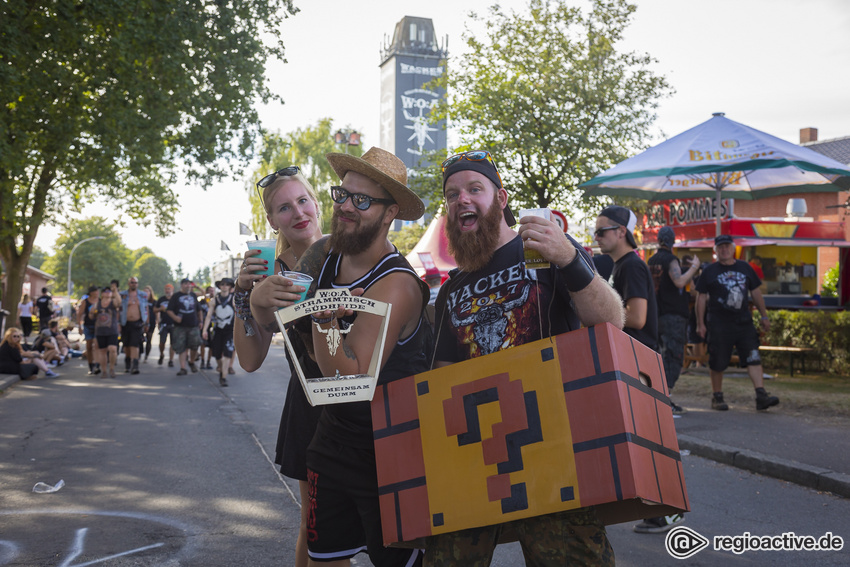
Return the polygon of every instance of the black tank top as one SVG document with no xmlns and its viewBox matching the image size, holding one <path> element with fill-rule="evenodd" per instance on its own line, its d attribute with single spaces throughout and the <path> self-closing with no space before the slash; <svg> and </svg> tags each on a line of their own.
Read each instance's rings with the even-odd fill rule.
<svg viewBox="0 0 850 567">
<path fill-rule="evenodd" d="M 91 311 L 95 304 L 89 302 L 88 298 L 85 299 L 86 303 L 84 313 L 84 326 L 94 327 L 95 323 L 95 318 L 91 316 Z"/>
<path fill-rule="evenodd" d="M 372 424 L 370 402 L 353 402 L 327 405 L 320 419 L 319 429 L 325 434 L 331 436 L 341 443 L 363 448 L 373 448 Z M 335 282 L 340 267 L 341 255 L 331 251 L 323 264 L 317 281 L 319 289 L 348 289 L 363 288 L 367 290 L 376 282 L 389 274 L 398 273 L 406 273 L 416 280 L 422 293 L 421 311 L 423 311 L 430 297 L 430 291 L 427 285 L 420 279 L 407 260 L 394 247 L 394 251 L 386 255 L 366 274 L 355 281 L 347 283 Z M 427 371 L 429 363 L 425 354 L 425 345 L 430 336 L 425 319 L 421 315 L 415 332 L 396 343 L 387 361 L 380 371 L 378 384 L 383 384 L 415 374 Z M 352 316 L 344 318 L 342 322 L 349 324 L 353 323 L 357 315 L 356 311 Z"/>
</svg>

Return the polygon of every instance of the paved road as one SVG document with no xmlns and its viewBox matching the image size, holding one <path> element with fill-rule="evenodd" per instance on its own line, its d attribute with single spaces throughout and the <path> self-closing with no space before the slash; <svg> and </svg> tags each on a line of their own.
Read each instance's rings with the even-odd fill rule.
<svg viewBox="0 0 850 567">
<path fill-rule="evenodd" d="M 15 384 L 0 400 L 0 565 L 89 565 L 112 556 L 107 565 L 290 565 L 299 515 L 296 483 L 281 478 L 270 464 L 288 376 L 282 347 L 275 347 L 262 371 L 249 375 L 240 370 L 228 388 L 219 388 L 211 371 L 177 378 L 175 370 L 149 363 L 142 366 L 142 374 L 107 380 L 87 376 L 78 360 L 60 369 L 62 377 Z M 683 457 L 692 510 L 685 524 L 703 536 L 776 535 L 788 532 L 819 537 L 828 532 L 850 539 L 850 500 L 692 455 Z M 629 524 L 608 527 L 619 565 L 798 565 L 808 562 L 819 565 L 850 565 L 850 552 L 759 551 L 740 554 L 706 549 L 685 562 L 673 559 L 664 549 L 664 536 L 635 534 Z M 814 446 L 819 440 L 807 437 L 807 424 L 779 413 L 748 415 L 746 411 L 701 414 L 696 406 L 676 424 L 691 438 L 731 446 L 749 426 L 745 419 L 760 419 L 759 425 L 789 424 Z M 493 564 L 502 567 L 523 565 L 518 544 L 500 546 Z M 54 484 L 62 478 L 66 485 L 54 494 L 34 494 L 31 489 L 37 481 Z M 842 452 L 847 446 L 810 447 L 813 455 Z M 775 441 L 765 444 L 763 438 L 771 428 L 760 428 L 762 446 L 779 446 Z M 371 565 L 362 554 L 354 565 Z M 830 429 L 822 437 L 833 440 Z"/>
</svg>

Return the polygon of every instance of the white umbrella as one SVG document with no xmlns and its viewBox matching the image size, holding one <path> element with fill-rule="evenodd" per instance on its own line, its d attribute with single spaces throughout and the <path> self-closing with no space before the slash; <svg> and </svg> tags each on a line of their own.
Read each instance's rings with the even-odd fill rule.
<svg viewBox="0 0 850 567">
<path fill-rule="evenodd" d="M 815 192 L 836 192 L 850 189 L 850 170 L 843 164 L 807 148 L 796 145 L 728 119 L 721 113 L 715 113 L 711 119 L 637 155 L 622 162 L 580 186 L 585 188 L 585 194 L 595 196 L 603 195 L 641 198 L 653 201 L 713 196 L 716 200 L 718 235 L 720 231 L 720 196 L 751 200 L 781 195 Z"/>
</svg>

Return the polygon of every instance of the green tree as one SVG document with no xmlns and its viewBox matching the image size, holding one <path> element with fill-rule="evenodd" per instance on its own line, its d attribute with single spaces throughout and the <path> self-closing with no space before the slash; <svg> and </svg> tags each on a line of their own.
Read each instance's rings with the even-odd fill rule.
<svg viewBox="0 0 850 567">
<path fill-rule="evenodd" d="M 40 269 L 48 255 L 44 250 L 37 246 L 33 246 L 32 252 L 28 264 L 31 266 Z"/>
<path fill-rule="evenodd" d="M 205 288 L 212 285 L 211 276 L 211 271 L 209 267 L 206 267 L 198 269 L 192 278 L 193 283 L 199 288 L 198 292 L 202 293 Z"/>
<path fill-rule="evenodd" d="M 577 185 L 648 145 L 658 101 L 672 92 L 666 80 L 653 74 L 647 67 L 655 60 L 645 54 L 617 52 L 617 45 L 636 7 L 623 0 L 593 0 L 587 13 L 558 0 L 529 0 L 526 13 L 507 12 L 495 4 L 483 18 L 471 13 L 472 19 L 484 22 L 485 32 L 481 38 L 468 33 L 463 36 L 470 53 L 449 63 L 447 74 L 436 82 L 448 87 L 449 98 L 430 115 L 434 123 L 447 115 L 459 133 L 462 149 L 488 149 L 493 153 L 514 206 L 552 207 L 567 211 L 598 212 L 601 203 L 595 199 L 583 199 Z M 442 200 L 439 184 L 429 184 L 437 203 Z"/>
<path fill-rule="evenodd" d="M 822 284 L 821 295 L 824 297 L 838 297 L 839 269 L 839 265 L 837 264 L 825 272 Z"/>
<path fill-rule="evenodd" d="M 9 294 L 5 304 L 15 311 L 25 271 L 39 227 L 67 210 L 78 210 L 93 200 L 109 202 L 126 216 L 166 234 L 172 227 L 178 199 L 172 190 L 178 167 L 186 167 L 187 178 L 207 182 L 238 169 L 232 162 L 245 163 L 259 134 L 259 119 L 253 103 L 277 98 L 267 88 L 263 74 L 269 57 L 283 58 L 283 42 L 277 31 L 282 20 L 297 11 L 289 0 L 120 0 L 32 2 L 24 0 L 8 0 L 0 4 L 0 228 L 0 255 L 6 271 Z"/>
<path fill-rule="evenodd" d="M 389 239 L 399 250 L 402 255 L 408 255 L 421 239 L 428 227 L 424 225 L 411 224 L 398 231 L 391 231 L 389 234 Z"/>
<path fill-rule="evenodd" d="M 133 270 L 134 275 L 138 277 L 141 287 L 150 285 L 154 291 L 156 296 L 164 294 L 164 285 L 173 282 L 171 268 L 166 260 L 151 253 L 146 253 L 136 260 Z"/>
<path fill-rule="evenodd" d="M 106 286 L 113 279 L 118 279 L 123 288 L 132 271 L 132 253 L 123 242 L 120 234 L 115 226 L 102 217 L 91 218 L 68 223 L 54 244 L 55 254 L 47 258 L 43 265 L 43 270 L 56 276 L 54 292 L 61 295 L 66 294 L 69 256 L 75 245 L 85 239 L 97 236 L 106 237 L 101 240 L 93 240 L 80 245 L 74 252 L 71 268 L 71 277 L 73 284 L 72 294 L 79 296 L 91 285 Z"/>
<path fill-rule="evenodd" d="M 153 250 L 146 246 L 142 247 L 132 251 L 131 255 L 134 266 L 141 257 L 147 254 L 154 254 Z M 134 273 L 133 275 L 139 275 Z"/>
<path fill-rule="evenodd" d="M 362 145 L 342 148 L 334 143 L 334 131 L 331 118 L 322 118 L 316 125 L 286 134 L 274 133 L 264 135 L 261 153 L 261 162 L 246 186 L 252 206 L 252 229 L 256 234 L 270 237 L 270 230 L 257 188 L 255 183 L 266 175 L 291 165 L 299 165 L 302 173 L 312 185 L 320 200 L 323 232 L 329 232 L 332 209 L 329 187 L 338 184 L 339 180 L 324 155 L 334 152 L 345 152 L 358 156 L 362 156 Z"/>
</svg>

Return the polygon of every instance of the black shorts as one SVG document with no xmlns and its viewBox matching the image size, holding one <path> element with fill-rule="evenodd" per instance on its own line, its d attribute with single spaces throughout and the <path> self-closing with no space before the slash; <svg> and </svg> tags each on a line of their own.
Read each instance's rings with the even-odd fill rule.
<svg viewBox="0 0 850 567">
<path fill-rule="evenodd" d="M 230 328 L 229 332 L 225 329 L 214 329 L 212 336 L 209 341 L 211 350 L 212 357 L 219 360 L 222 356 L 226 358 L 232 358 L 234 350 L 233 333 L 232 328 Z"/>
<path fill-rule="evenodd" d="M 174 325 L 166 324 L 160 324 L 159 329 L 160 343 L 164 344 L 170 335 Z"/>
<path fill-rule="evenodd" d="M 368 551 L 371 562 L 377 567 L 421 565 L 421 550 L 384 547 L 382 539 L 381 524 L 375 455 L 373 450 L 357 448 L 335 442 L 320 431 L 313 438 L 307 453 L 309 496 L 307 526 L 308 554 L 311 559 L 318 562 L 328 562 L 352 557 L 362 551 Z"/>
<path fill-rule="evenodd" d="M 110 346 L 118 346 L 118 334 L 111 334 L 109 335 L 97 335 L 96 337 L 99 349 L 104 349 Z"/>
<path fill-rule="evenodd" d="M 140 320 L 138 321 L 129 321 L 122 327 L 121 332 L 122 341 L 125 347 L 140 347 L 142 343 L 142 339 L 144 332 L 144 323 Z"/>
<path fill-rule="evenodd" d="M 739 323 L 720 321 L 709 321 L 707 328 L 707 338 L 710 369 L 717 372 L 722 372 L 728 367 L 734 347 L 737 351 L 741 366 L 761 365 L 762 361 L 759 354 L 759 340 L 758 333 L 750 321 Z"/>
</svg>

